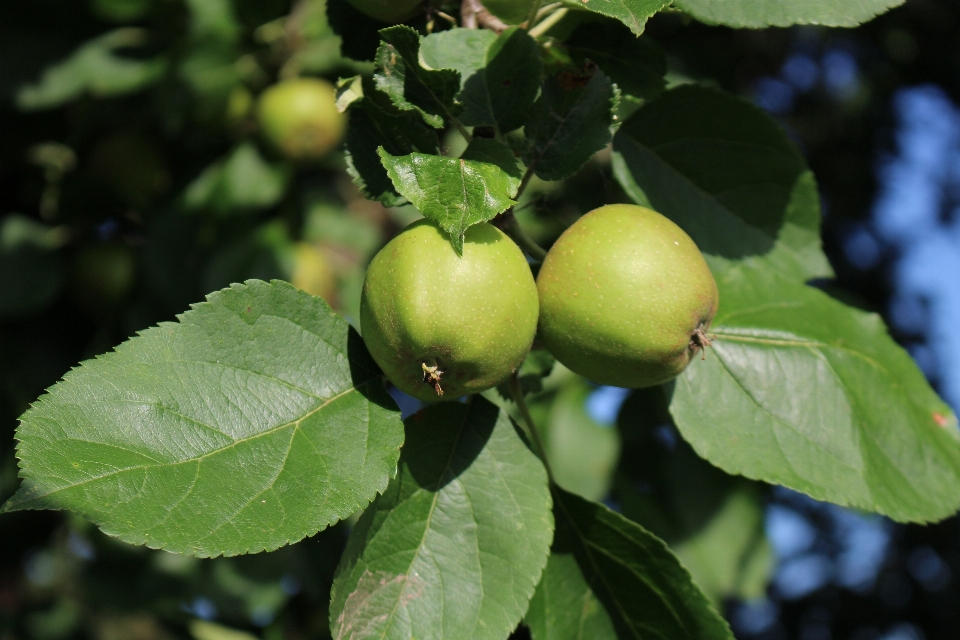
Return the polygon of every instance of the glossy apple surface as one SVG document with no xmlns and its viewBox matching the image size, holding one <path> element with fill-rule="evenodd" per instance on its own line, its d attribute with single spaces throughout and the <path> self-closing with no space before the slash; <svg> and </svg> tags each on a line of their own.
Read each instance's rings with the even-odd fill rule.
<svg viewBox="0 0 960 640">
<path fill-rule="evenodd" d="M 671 220 L 647 208 L 620 204 L 601 207 L 583 216 L 562 234 L 547 255 L 537 279 L 540 303 L 539 335 L 545 347 L 566 367 L 596 383 L 623 387 L 638 388 L 659 384 L 678 376 L 702 347 L 709 325 L 717 311 L 719 300 L 716 283 L 703 257 L 691 238 Z"/>
<path fill-rule="evenodd" d="M 451 399 L 489 389 L 507 378 L 520 364 L 530 349 L 536 329 L 538 309 L 537 288 L 523 253 L 502 231 L 486 223 L 472 226 L 466 232 L 462 258 L 456 254 L 447 235 L 433 222 L 421 219 L 400 233 L 375 256 L 367 272 L 362 292 L 360 318 L 363 337 L 369 351 L 390 380 L 403 392 L 425 401 Z"/>
</svg>

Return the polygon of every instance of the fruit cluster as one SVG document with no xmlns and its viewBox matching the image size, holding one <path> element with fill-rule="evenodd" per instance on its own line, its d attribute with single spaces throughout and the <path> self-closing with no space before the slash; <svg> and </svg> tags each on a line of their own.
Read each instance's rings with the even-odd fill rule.
<svg viewBox="0 0 960 640">
<path fill-rule="evenodd" d="M 524 253 L 501 231 L 488 223 L 472 226 L 466 233 L 462 257 L 456 254 L 446 234 L 434 223 L 424 219 L 408 227 L 375 256 L 368 270 L 361 299 L 361 327 L 366 346 L 393 384 L 409 395 L 424 400 L 450 399 L 492 388 L 512 374 L 529 352 L 535 336 L 565 366 L 596 383 L 633 388 L 657 385 L 676 377 L 709 342 L 706 333 L 718 307 L 718 289 L 706 262 L 690 237 L 666 217 L 641 206 L 619 204 L 603 206 L 585 215 L 562 234 L 546 256 L 535 283 Z"/>
</svg>

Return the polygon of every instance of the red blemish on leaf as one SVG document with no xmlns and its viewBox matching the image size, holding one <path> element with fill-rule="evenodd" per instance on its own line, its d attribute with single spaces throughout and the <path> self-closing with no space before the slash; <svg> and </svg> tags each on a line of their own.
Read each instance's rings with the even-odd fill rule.
<svg viewBox="0 0 960 640">
<path fill-rule="evenodd" d="M 933 412 L 932 415 L 934 421 L 938 426 L 942 427 L 946 427 L 949 423 L 949 419 L 941 413 L 937 412 Z"/>
</svg>

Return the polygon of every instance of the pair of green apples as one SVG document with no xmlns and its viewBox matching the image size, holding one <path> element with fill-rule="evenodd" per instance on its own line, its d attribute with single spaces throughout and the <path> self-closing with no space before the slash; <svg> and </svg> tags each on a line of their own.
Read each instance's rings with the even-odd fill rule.
<svg viewBox="0 0 960 640">
<path fill-rule="evenodd" d="M 486 222 L 467 229 L 462 256 L 457 256 L 445 232 L 429 220 L 418 221 L 399 234 L 372 259 L 363 285 L 360 320 L 364 341 L 373 357 L 393 384 L 405 393 L 427 402 L 486 391 L 509 377 L 524 360 L 537 334 L 544 347 L 571 370 L 598 384 L 637 388 L 660 384 L 679 375 L 698 351 L 709 344 L 706 333 L 720 303 L 716 283 L 703 257 L 691 238 L 673 222 L 648 208 L 619 204 L 600 207 L 585 215 L 562 234 L 545 258 L 535 283 L 523 252 L 500 230 Z"/>
</svg>

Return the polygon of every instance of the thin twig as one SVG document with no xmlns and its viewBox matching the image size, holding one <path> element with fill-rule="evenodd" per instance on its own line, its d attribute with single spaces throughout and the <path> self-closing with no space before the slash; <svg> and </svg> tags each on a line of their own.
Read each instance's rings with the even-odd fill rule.
<svg viewBox="0 0 960 640">
<path fill-rule="evenodd" d="M 523 418 L 537 454 L 543 463 L 549 479 L 551 483 L 554 481 L 552 471 L 547 456 L 546 449 L 530 413 L 520 386 L 518 375 L 515 371 L 510 381 L 511 394 Z"/>
<path fill-rule="evenodd" d="M 463 28 L 477 28 L 478 25 L 484 28 L 489 29 L 499 34 L 509 28 L 508 25 L 488 11 L 480 0 L 463 0 L 461 7 L 461 19 Z"/>
<path fill-rule="evenodd" d="M 508 215 L 498 222 L 500 227 L 528 256 L 534 260 L 542 263 L 547 255 L 547 251 L 545 250 L 530 237 L 522 227 L 511 210 Z"/>
<path fill-rule="evenodd" d="M 533 27 L 535 23 L 542 4 L 542 0 L 534 0 L 530 8 L 530 13 L 529 11 L 528 17 L 524 24 L 528 30 Z"/>
<path fill-rule="evenodd" d="M 474 3 L 470 0 L 463 0 L 461 4 L 461 27 L 468 29 L 478 29 L 478 23 L 476 13 L 474 9 Z"/>
<path fill-rule="evenodd" d="M 568 10 L 567 8 L 561 8 L 552 13 L 534 27 L 529 30 L 529 35 L 534 38 L 538 38 L 543 35 L 559 22 L 567 14 Z"/>
</svg>

